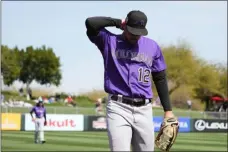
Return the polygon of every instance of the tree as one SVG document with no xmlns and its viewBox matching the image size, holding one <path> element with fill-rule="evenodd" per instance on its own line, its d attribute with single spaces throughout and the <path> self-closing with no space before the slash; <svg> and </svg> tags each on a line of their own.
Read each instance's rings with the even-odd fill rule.
<svg viewBox="0 0 228 152">
<path fill-rule="evenodd" d="M 227 93 L 228 86 L 227 85 L 228 81 L 227 83 L 227 78 L 228 74 L 227 73 L 227 69 L 223 69 L 225 70 L 220 74 L 220 88 L 219 89 L 223 95 L 227 98 L 228 96 L 228 91 Z"/>
<path fill-rule="evenodd" d="M 219 81 L 220 87 L 219 85 L 219 90 L 224 97 L 227 98 L 228 96 L 228 91 L 227 93 L 228 86 L 227 75 L 228 77 L 227 69 L 227 65 L 217 64 L 216 67 L 219 74 Z"/>
<path fill-rule="evenodd" d="M 20 67 L 17 62 L 16 58 L 17 58 L 13 50 L 4 45 L 2 45 L 1 48 L 1 73 L 3 77 L 4 84 L 9 86 L 13 84 L 13 82 L 19 78 L 20 71 Z"/>
<path fill-rule="evenodd" d="M 218 70 L 215 65 L 208 63 L 204 61 L 201 61 L 200 64 L 198 71 L 196 71 L 197 75 L 196 76 L 197 83 L 194 85 L 195 97 L 201 100 L 201 102 L 206 102 L 206 110 L 208 110 L 209 102 L 210 97 L 216 94 L 221 95 L 222 97 L 222 95 L 219 88 L 220 88 L 220 74 Z"/>
<path fill-rule="evenodd" d="M 52 84 L 58 86 L 60 83 L 61 78 L 62 78 L 60 70 L 60 58 L 56 56 L 51 48 L 45 48 L 47 47 L 43 46 L 40 48 L 33 48 L 32 46 L 28 46 L 23 54 L 23 61 L 21 65 L 22 66 L 21 68 L 19 80 L 26 84 L 27 89 L 28 89 L 31 82 L 35 80 L 36 81 L 42 85 L 48 84 L 50 85 Z"/>
<path fill-rule="evenodd" d="M 178 46 L 173 46 L 163 47 L 162 49 L 163 53 L 167 66 L 167 76 L 169 81 L 170 87 L 169 94 L 171 94 L 182 85 L 191 85 L 195 83 L 195 71 L 198 67 L 196 60 L 196 58 L 193 54 L 192 50 L 186 45 L 181 44 Z"/>
<path fill-rule="evenodd" d="M 60 58 L 55 56 L 55 55 L 52 49 L 51 48 L 47 48 L 47 50 L 45 46 L 41 47 L 43 48 L 38 49 L 37 54 L 37 58 L 39 62 L 39 73 L 36 74 L 36 81 L 43 85 L 45 84 L 49 84 L 49 85 L 53 84 L 57 86 L 60 84 L 60 81 L 62 77 L 60 71 Z"/>
</svg>

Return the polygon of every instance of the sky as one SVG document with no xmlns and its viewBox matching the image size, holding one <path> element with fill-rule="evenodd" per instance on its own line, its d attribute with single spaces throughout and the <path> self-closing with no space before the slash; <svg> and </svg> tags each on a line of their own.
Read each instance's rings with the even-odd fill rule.
<svg viewBox="0 0 228 152">
<path fill-rule="evenodd" d="M 55 90 L 75 94 L 90 91 L 94 89 L 103 90 L 104 71 L 103 66 L 103 60 L 99 51 L 88 39 L 86 35 L 85 21 L 87 17 L 96 16 L 106 16 L 115 18 L 124 19 L 129 11 L 134 10 L 141 10 L 147 15 L 148 19 L 147 28 L 149 32 L 148 37 L 163 45 L 177 44 L 178 40 L 183 40 L 189 43 L 192 47 L 197 56 L 210 62 L 218 62 L 227 63 L 227 1 L 212 2 L 206 1 L 202 2 L 192 1 L 169 1 L 165 1 L 161 2 L 157 1 L 132 2 L 128 1 L 122 2 L 118 1 L 114 2 L 106 2 L 102 1 L 98 2 L 80 1 L 47 1 L 26 1 L 22 2 L 12 1 L 2 1 L 2 44 L 12 47 L 17 46 L 20 48 L 25 48 L 30 45 L 37 47 L 44 45 L 52 48 L 57 56 L 60 56 L 62 76 L 61 84 L 58 88 L 50 87 Z M 46 89 L 47 87 L 33 83 L 30 87 Z M 109 31 L 120 34 L 120 30 L 110 26 Z M 13 85 L 19 87 L 22 85 L 18 82 Z"/>
</svg>

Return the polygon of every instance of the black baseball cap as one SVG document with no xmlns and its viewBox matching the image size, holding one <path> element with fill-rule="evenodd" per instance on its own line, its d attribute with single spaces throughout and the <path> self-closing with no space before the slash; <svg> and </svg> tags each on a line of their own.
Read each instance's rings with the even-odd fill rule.
<svg viewBox="0 0 228 152">
<path fill-rule="evenodd" d="M 127 29 L 131 34 L 136 35 L 146 36 L 148 34 L 148 30 L 146 28 L 147 20 L 147 16 L 142 12 L 138 10 L 134 10 L 128 13 L 125 22 L 126 20 L 126 25 Z"/>
</svg>

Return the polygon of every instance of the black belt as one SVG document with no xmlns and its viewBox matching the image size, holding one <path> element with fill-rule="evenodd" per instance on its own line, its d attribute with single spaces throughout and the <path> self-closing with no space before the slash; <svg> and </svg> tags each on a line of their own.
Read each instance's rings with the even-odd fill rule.
<svg viewBox="0 0 228 152">
<path fill-rule="evenodd" d="M 122 98 L 122 103 L 128 104 L 134 106 L 138 107 L 143 106 L 145 105 L 149 103 L 151 103 L 151 99 L 147 99 L 133 98 L 128 97 L 124 96 L 120 97 Z M 116 95 L 111 95 L 111 99 L 115 101 L 118 101 L 118 96 Z M 149 100 L 149 102 L 147 103 L 146 102 L 146 100 Z"/>
<path fill-rule="evenodd" d="M 38 119 L 44 118 L 42 117 L 35 117 Z"/>
</svg>

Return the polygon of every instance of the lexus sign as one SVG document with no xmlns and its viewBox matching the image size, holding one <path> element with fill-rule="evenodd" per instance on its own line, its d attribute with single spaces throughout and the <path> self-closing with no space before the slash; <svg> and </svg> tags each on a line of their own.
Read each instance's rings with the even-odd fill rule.
<svg viewBox="0 0 228 152">
<path fill-rule="evenodd" d="M 194 119 L 193 122 L 193 131 L 202 132 L 227 132 L 227 120 L 223 120 L 209 119 Z"/>
</svg>

